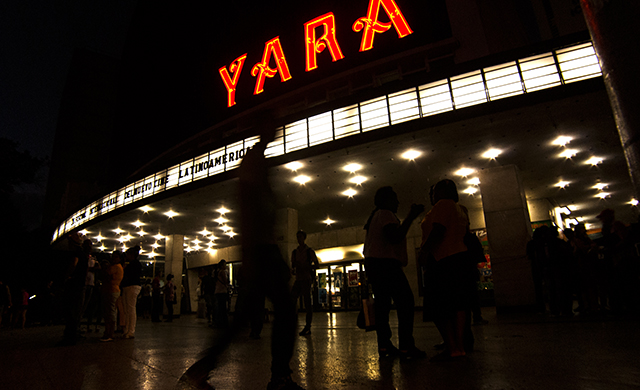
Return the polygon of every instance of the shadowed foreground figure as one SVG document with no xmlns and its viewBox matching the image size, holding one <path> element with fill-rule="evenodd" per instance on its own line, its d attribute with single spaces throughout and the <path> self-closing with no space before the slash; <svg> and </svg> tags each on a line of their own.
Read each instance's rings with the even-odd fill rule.
<svg viewBox="0 0 640 390">
<path fill-rule="evenodd" d="M 297 315 L 289 287 L 290 270 L 277 246 L 274 232 L 276 203 L 268 181 L 268 168 L 264 155 L 265 147 L 275 138 L 275 126 L 265 125 L 261 132 L 261 141 L 247 152 L 240 167 L 241 230 L 243 258 L 242 281 L 238 309 L 234 316 L 234 324 L 208 352 L 207 356 L 189 369 L 181 379 L 182 382 L 202 388 L 212 388 L 215 381 L 215 376 L 207 380 L 206 376 L 215 366 L 217 356 L 228 346 L 229 342 L 241 327 L 245 326 L 257 310 L 263 310 L 265 295 L 272 301 L 274 309 L 274 317 L 271 346 L 271 380 L 267 386 L 267 390 L 294 390 L 303 389 L 291 379 L 290 361 L 293 354 L 297 324 Z"/>
</svg>

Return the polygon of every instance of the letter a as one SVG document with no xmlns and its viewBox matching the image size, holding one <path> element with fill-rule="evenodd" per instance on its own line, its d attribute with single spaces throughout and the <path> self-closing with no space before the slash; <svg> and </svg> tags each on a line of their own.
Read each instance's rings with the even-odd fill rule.
<svg viewBox="0 0 640 390">
<path fill-rule="evenodd" d="M 317 68 L 317 63 L 316 54 L 322 52 L 327 46 L 334 62 L 344 58 L 336 38 L 336 30 L 334 14 L 330 12 L 305 23 L 306 62 L 306 70 L 307 72 Z M 316 39 L 315 29 L 324 26 L 324 33 L 320 38 Z"/>
<path fill-rule="evenodd" d="M 264 82 L 266 77 L 272 78 L 278 73 L 280 72 L 281 82 L 284 82 L 292 78 L 278 37 L 276 37 L 271 40 L 266 42 L 262 60 L 261 62 L 254 65 L 251 72 L 252 76 L 257 77 L 256 83 L 254 91 L 254 96 L 263 92 Z M 269 63 L 271 58 L 272 52 L 275 58 L 277 68 L 275 69 L 269 67 Z"/>
<path fill-rule="evenodd" d="M 374 33 L 383 33 L 390 29 L 392 23 L 395 28 L 400 39 L 413 33 L 402 13 L 394 0 L 370 0 L 367 13 L 367 16 L 357 19 L 352 26 L 353 32 L 359 32 L 364 29 L 361 42 L 360 50 L 361 52 L 369 50 L 373 48 Z M 379 12 L 381 4 L 390 19 L 390 23 L 383 23 L 378 20 Z"/>
<path fill-rule="evenodd" d="M 246 53 L 234 60 L 229 67 L 229 71 L 227 70 L 226 65 L 219 69 L 219 72 L 222 78 L 224 84 L 227 89 L 228 97 L 228 108 L 236 104 L 235 99 L 235 94 L 240 74 L 245 61 L 248 53 Z M 230 77 L 229 73 L 230 71 L 233 75 L 233 78 Z"/>
</svg>

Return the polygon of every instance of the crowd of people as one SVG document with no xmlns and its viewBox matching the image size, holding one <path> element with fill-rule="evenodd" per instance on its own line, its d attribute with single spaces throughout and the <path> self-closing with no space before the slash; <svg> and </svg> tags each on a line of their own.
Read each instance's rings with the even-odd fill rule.
<svg viewBox="0 0 640 390">
<path fill-rule="evenodd" d="M 583 315 L 600 315 L 610 313 L 638 312 L 640 308 L 640 254 L 638 244 L 640 244 L 640 231 L 636 224 L 628 226 L 616 220 L 614 211 L 606 208 L 598 216 L 602 224 L 601 233 L 594 239 L 590 238 L 584 224 L 578 223 L 574 228 L 562 230 L 562 237 L 556 228 L 545 225 L 539 227 L 534 231 L 532 240 L 527 244 L 527 253 L 530 261 L 536 296 L 536 310 L 540 313 L 548 312 L 553 316 L 571 317 L 577 312 Z M 576 301 L 578 306 L 573 308 Z"/>
<path fill-rule="evenodd" d="M 302 296 L 306 310 L 306 323 L 299 336 L 310 335 L 313 312 L 311 291 L 318 261 L 314 251 L 305 244 L 306 232 L 297 232 L 298 247 L 291 253 L 291 268 L 286 264 L 274 238 L 274 200 L 268 184 L 263 153 L 267 143 L 263 140 L 247 154 L 241 167 L 240 182 L 243 213 L 242 227 L 243 265 L 240 277 L 246 287 L 239 294 L 236 321 L 251 324 L 251 338 L 259 338 L 265 298 L 270 298 L 274 308 L 272 355 L 272 377 L 268 389 L 301 389 L 292 379 L 289 364 L 292 355 L 297 322 L 294 302 Z M 534 283 L 537 311 L 555 316 L 573 316 L 576 311 L 586 315 L 640 310 L 640 252 L 640 230 L 637 225 L 628 226 L 616 220 L 613 210 L 607 209 L 598 215 L 603 225 L 599 238 L 591 239 L 583 223 L 560 233 L 549 225 L 538 226 L 526 248 Z M 65 328 L 61 345 L 74 345 L 86 332 L 99 332 L 100 320 L 104 320 L 103 342 L 113 341 L 119 331 L 124 339 L 134 339 L 138 315 L 155 322 L 173 321 L 177 293 L 173 275 L 157 272 L 153 280 L 145 279 L 138 257 L 141 248 L 135 245 L 124 252 L 116 251 L 99 261 L 92 251 L 92 242 L 75 232 L 68 235 L 69 249 L 63 272 L 62 288 L 55 290 L 49 282 L 40 299 L 55 308 L 42 311 L 41 324 L 55 323 L 55 317 L 64 319 Z M 478 307 L 478 262 L 484 261 L 482 246 L 471 231 L 467 208 L 461 206 L 455 182 L 443 179 L 430 188 L 431 207 L 420 223 L 422 237 L 418 260 L 423 271 L 424 289 L 423 318 L 434 322 L 442 338 L 441 352 L 429 359 L 437 363 L 463 359 L 473 348 L 472 318 L 482 320 Z M 403 269 L 408 263 L 406 236 L 412 224 L 425 210 L 425 205 L 413 204 L 402 222 L 396 215 L 400 202 L 392 187 L 385 186 L 376 191 L 373 209 L 365 226 L 364 259 L 367 280 L 375 299 L 375 326 L 379 358 L 422 359 L 427 354 L 415 345 L 413 334 L 415 298 Z M 228 313 L 230 308 L 230 280 L 225 259 L 201 271 L 198 294 L 204 302 L 204 314 L 210 327 L 231 329 Z M 10 326 L 24 328 L 31 295 L 22 287 L 12 291 L 0 279 L 0 314 L 10 312 Z M 392 301 L 397 309 L 398 323 L 398 347 L 394 345 L 389 319 Z M 292 275 L 296 277 L 291 290 L 289 280 Z M 81 327 L 82 318 L 86 318 L 86 327 Z"/>
</svg>

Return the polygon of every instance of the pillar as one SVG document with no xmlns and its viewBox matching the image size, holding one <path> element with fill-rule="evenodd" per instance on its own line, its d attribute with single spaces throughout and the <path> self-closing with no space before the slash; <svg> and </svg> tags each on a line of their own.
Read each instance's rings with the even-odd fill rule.
<svg viewBox="0 0 640 390">
<path fill-rule="evenodd" d="M 640 195 L 640 109 L 640 96 L 638 92 L 640 88 L 640 77 L 638 77 L 638 65 L 640 61 L 640 48 L 637 41 L 640 36 L 640 24 L 637 19 L 640 14 L 640 0 L 616 0 L 612 1 L 594 0 L 581 0 L 582 10 L 590 32 L 594 46 L 602 68 L 603 77 L 613 112 L 628 167 L 636 198 Z"/>
<path fill-rule="evenodd" d="M 184 236 L 175 234 L 166 237 L 165 258 L 165 269 L 164 273 L 165 279 L 168 274 L 173 274 L 174 278 L 173 280 L 176 287 L 176 295 L 177 303 L 174 307 L 174 315 L 180 315 L 181 303 L 182 280 L 184 245 Z M 164 307 L 163 312 L 166 313 L 166 307 Z"/>
<path fill-rule="evenodd" d="M 498 312 L 533 305 L 535 301 L 534 288 L 530 265 L 526 253 L 526 246 L 532 235 L 530 218 L 525 195 L 518 169 L 514 164 L 506 166 L 485 169 L 480 172 L 480 184 L 488 242 L 490 251 L 496 305 Z"/>
</svg>

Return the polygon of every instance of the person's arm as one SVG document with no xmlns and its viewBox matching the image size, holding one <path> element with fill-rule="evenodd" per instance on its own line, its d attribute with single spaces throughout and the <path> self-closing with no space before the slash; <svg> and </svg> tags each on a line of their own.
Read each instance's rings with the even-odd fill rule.
<svg viewBox="0 0 640 390">
<path fill-rule="evenodd" d="M 383 234 L 387 240 L 393 244 L 397 244 L 401 242 L 406 236 L 411 225 L 418 215 L 424 211 L 424 205 L 418 204 L 412 204 L 409 212 L 407 216 L 401 224 L 388 224 L 383 227 Z"/>
</svg>

